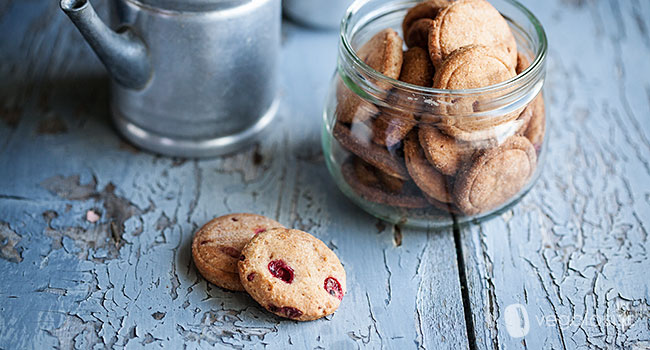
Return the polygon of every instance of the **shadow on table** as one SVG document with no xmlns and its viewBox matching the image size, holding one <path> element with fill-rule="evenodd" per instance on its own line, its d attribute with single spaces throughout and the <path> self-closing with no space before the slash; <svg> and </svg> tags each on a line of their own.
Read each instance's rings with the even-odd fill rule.
<svg viewBox="0 0 650 350">
<path fill-rule="evenodd" d="M 108 78 L 102 74 L 98 74 L 73 78 L 34 80 L 22 80 L 17 76 L 0 84 L 0 116 L 5 124 L 11 128 L 17 128 L 21 123 L 33 120 L 37 123 L 36 134 L 56 134 L 65 133 L 70 129 L 82 127 L 90 120 L 97 120 L 108 127 L 109 123 L 109 105 Z"/>
</svg>

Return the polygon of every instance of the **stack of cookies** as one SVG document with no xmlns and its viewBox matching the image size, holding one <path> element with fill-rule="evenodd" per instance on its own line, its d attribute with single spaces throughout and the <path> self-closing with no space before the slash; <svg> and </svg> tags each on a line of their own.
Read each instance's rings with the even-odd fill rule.
<svg viewBox="0 0 650 350">
<path fill-rule="evenodd" d="M 339 307 L 346 290 L 346 274 L 337 256 L 321 241 L 306 232 L 286 228 L 275 220 L 256 214 L 239 213 L 222 216 L 214 219 L 206 224 L 195 234 L 192 245 L 193 260 L 198 270 L 209 282 L 226 289 L 234 291 L 245 291 L 261 305 L 269 311 L 279 316 L 300 321 L 314 320 L 332 314 Z"/>
<path fill-rule="evenodd" d="M 437 92 L 437 98 L 426 100 L 426 93 L 408 93 L 394 87 L 389 78 L 375 83 L 386 91 L 381 104 L 374 104 L 361 97 L 340 79 L 337 88 L 336 120 L 332 132 L 339 145 L 351 155 L 341 163 L 342 176 L 356 193 L 368 201 L 403 208 L 423 208 L 432 207 L 454 214 L 471 216 L 481 214 L 497 208 L 510 200 L 528 184 L 537 167 L 537 157 L 544 139 L 545 125 L 544 102 L 541 93 L 526 106 L 500 114 L 491 112 L 501 96 L 495 92 L 464 94 L 457 91 Z M 420 3 L 407 12 L 402 23 L 403 40 L 391 27 L 380 31 L 356 51 L 357 56 L 373 69 L 387 77 L 414 85 L 442 90 L 461 90 L 488 87 L 508 80 L 523 72 L 530 65 L 526 55 L 518 52 L 517 44 L 506 19 L 486 0 L 429 0 Z"/>
</svg>

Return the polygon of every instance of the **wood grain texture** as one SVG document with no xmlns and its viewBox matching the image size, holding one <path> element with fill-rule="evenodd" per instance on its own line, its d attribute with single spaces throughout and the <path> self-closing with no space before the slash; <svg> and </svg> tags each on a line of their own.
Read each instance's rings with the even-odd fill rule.
<svg viewBox="0 0 650 350">
<path fill-rule="evenodd" d="M 236 155 L 202 161 L 166 158 L 139 151 L 118 138 L 109 121 L 107 79 L 103 68 L 54 0 L 20 0 L 0 3 L 0 286 L 0 349 L 181 348 L 400 348 L 469 349 L 452 231 L 430 232 L 407 231 L 384 224 L 357 209 L 335 187 L 326 170 L 320 147 L 321 107 L 336 60 L 337 33 L 312 32 L 287 23 L 284 27 L 282 70 L 282 106 L 271 136 Z M 243 293 L 230 293 L 206 283 L 191 263 L 190 242 L 194 230 L 214 216 L 239 210 L 267 215 L 286 225 L 311 232 L 333 249 L 344 263 L 348 276 L 348 292 L 338 312 L 327 319 L 306 323 L 283 320 L 268 313 Z M 101 217 L 95 224 L 85 220 L 89 209 Z M 105 2 L 94 0 L 101 14 Z"/>
<path fill-rule="evenodd" d="M 650 226 L 650 45 L 648 33 L 650 22 L 650 3 L 646 1 L 555 1 L 526 3 L 539 16 L 549 36 L 550 47 L 546 89 L 547 113 L 549 120 L 550 140 L 547 161 L 542 178 L 528 196 L 513 210 L 493 220 L 464 228 L 461 232 L 463 256 L 478 349 L 650 349 L 650 265 L 648 233 Z M 512 337 L 506 326 L 506 307 L 522 303 L 528 315 L 530 330 L 524 338 Z"/>
</svg>

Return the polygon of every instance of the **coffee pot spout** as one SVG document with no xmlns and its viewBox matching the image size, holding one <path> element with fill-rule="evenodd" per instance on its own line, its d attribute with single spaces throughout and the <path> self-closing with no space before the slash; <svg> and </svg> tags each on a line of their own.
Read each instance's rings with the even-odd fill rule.
<svg viewBox="0 0 650 350">
<path fill-rule="evenodd" d="M 141 89 L 149 82 L 151 75 L 151 65 L 146 45 L 132 30 L 127 27 L 116 32 L 112 30 L 101 20 L 88 0 L 60 0 L 60 7 L 69 17 L 95 52 L 106 67 L 110 75 L 118 84 L 131 89 Z"/>
</svg>

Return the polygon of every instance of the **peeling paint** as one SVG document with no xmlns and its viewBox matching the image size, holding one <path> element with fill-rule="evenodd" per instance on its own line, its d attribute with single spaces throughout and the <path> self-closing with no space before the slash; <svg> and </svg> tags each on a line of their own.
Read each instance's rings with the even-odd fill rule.
<svg viewBox="0 0 650 350">
<path fill-rule="evenodd" d="M 156 222 L 155 227 L 157 231 L 162 231 L 168 228 L 169 228 L 176 223 L 174 222 L 167 217 L 167 215 L 163 213 L 160 216 Z"/>
<path fill-rule="evenodd" d="M 398 247 L 402 245 L 402 238 L 403 238 L 402 234 L 401 229 L 398 225 L 394 225 L 393 228 L 393 242 L 396 247 Z"/>
<path fill-rule="evenodd" d="M 383 232 L 386 228 L 386 223 L 383 221 L 378 219 L 375 225 L 376 229 L 377 229 L 377 233 L 379 233 Z"/>
<path fill-rule="evenodd" d="M 152 208 L 142 210 L 127 199 L 117 195 L 115 185 L 111 183 L 107 184 L 102 191 L 97 191 L 97 182 L 94 177 L 88 184 L 81 184 L 79 174 L 66 177 L 60 176 L 49 177 L 40 184 L 52 193 L 64 199 L 76 201 L 92 200 L 97 203 L 101 203 L 103 209 L 102 218 L 88 227 L 80 226 L 55 227 L 52 222 L 60 215 L 54 211 L 47 211 L 42 214 L 47 224 L 44 233 L 53 239 L 53 249 L 58 249 L 62 247 L 62 240 L 64 236 L 71 238 L 79 249 L 78 256 L 82 259 L 87 259 L 90 250 L 96 251 L 103 249 L 107 250 L 107 257 L 95 257 L 100 260 L 117 258 L 120 248 L 124 243 L 122 237 L 125 231 L 125 222 L 132 217 L 137 217 L 151 210 Z"/>
<path fill-rule="evenodd" d="M 156 312 L 151 315 L 153 319 L 157 320 L 161 320 L 165 317 L 166 313 L 162 312 Z"/>
<path fill-rule="evenodd" d="M 204 342 L 212 346 L 218 345 L 229 345 L 235 348 L 244 348 L 243 344 L 238 346 L 236 340 L 249 342 L 254 341 L 263 341 L 268 334 L 277 332 L 277 328 L 270 326 L 241 326 L 237 324 L 242 320 L 238 316 L 231 311 L 225 310 L 211 310 L 202 314 L 201 323 L 197 325 L 177 325 L 176 330 L 186 341 L 197 342 Z"/>
<path fill-rule="evenodd" d="M 54 176 L 47 179 L 42 182 L 40 185 L 52 193 L 62 198 L 70 200 L 85 200 L 98 197 L 95 189 L 97 185 L 97 181 L 94 177 L 88 184 L 80 184 L 80 175 L 73 175 L 68 177 L 58 176 Z"/>
<path fill-rule="evenodd" d="M 16 245 L 21 241 L 22 237 L 12 230 L 8 223 L 0 222 L 0 258 L 16 263 L 19 263 L 23 261 L 22 254 L 22 248 L 17 248 Z"/>
<path fill-rule="evenodd" d="M 98 322 L 87 322 L 75 315 L 65 314 L 65 320 L 61 325 L 61 326 L 53 330 L 43 330 L 57 340 L 59 349 L 90 349 L 95 344 L 101 344 L 101 339 L 98 333 Z"/>
<path fill-rule="evenodd" d="M 259 177 L 264 171 L 269 169 L 270 157 L 265 156 L 260 149 L 258 144 L 240 152 L 229 156 L 223 157 L 220 161 L 220 166 L 215 170 L 220 173 L 232 173 L 239 174 L 244 183 L 250 183 Z"/>
</svg>

